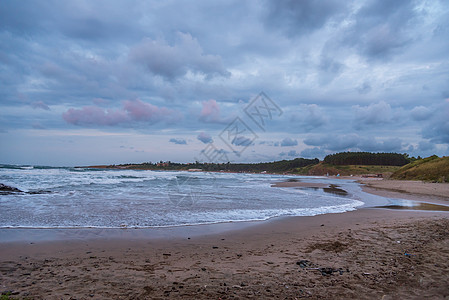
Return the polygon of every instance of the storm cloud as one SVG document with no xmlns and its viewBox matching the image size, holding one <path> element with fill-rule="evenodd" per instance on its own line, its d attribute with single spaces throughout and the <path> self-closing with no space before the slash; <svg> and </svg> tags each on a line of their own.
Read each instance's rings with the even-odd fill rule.
<svg viewBox="0 0 449 300">
<path fill-rule="evenodd" d="M 71 157 L 91 158 L 96 163 L 115 163 L 126 158 L 133 161 L 193 161 L 203 147 L 215 145 L 220 139 L 216 138 L 237 116 L 246 124 L 238 130 L 254 131 L 260 140 L 230 139 L 230 146 L 255 146 L 234 159 L 245 161 L 273 160 L 292 156 L 319 157 L 338 151 L 408 151 L 412 155 L 447 154 L 449 143 L 448 121 L 449 27 L 449 4 L 445 1 L 404 0 L 392 1 L 344 1 L 328 0 L 280 1 L 268 0 L 251 2 L 231 1 L 140 1 L 33 1 L 24 3 L 6 0 L 0 2 L 0 136 L 5 145 L 0 150 L 5 163 L 30 163 L 78 165 L 83 161 L 72 161 Z M 245 113 L 245 107 L 263 90 L 284 113 L 267 121 L 263 132 Z M 128 156 L 114 150 L 124 143 L 136 145 L 140 151 Z M 90 148 L 92 135 L 98 143 L 110 145 L 100 151 Z M 175 148 L 172 139 L 180 135 L 187 143 Z M 288 149 L 281 154 L 275 145 L 282 145 Z M 262 114 L 267 112 L 260 103 L 256 107 Z"/>
</svg>

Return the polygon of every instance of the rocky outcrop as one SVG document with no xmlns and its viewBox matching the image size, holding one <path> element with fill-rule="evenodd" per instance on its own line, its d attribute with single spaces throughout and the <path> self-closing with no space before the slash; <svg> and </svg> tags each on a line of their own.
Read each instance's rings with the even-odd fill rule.
<svg viewBox="0 0 449 300">
<path fill-rule="evenodd" d="M 8 186 L 0 183 L 0 194 L 4 194 L 2 195 L 8 194 L 17 193 L 21 193 L 24 192 L 14 187 Z"/>
</svg>

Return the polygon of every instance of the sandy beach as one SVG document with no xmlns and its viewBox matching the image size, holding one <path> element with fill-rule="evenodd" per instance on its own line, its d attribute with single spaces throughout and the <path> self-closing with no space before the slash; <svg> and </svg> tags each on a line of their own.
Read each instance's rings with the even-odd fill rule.
<svg viewBox="0 0 449 300">
<path fill-rule="evenodd" d="M 436 201 L 440 203 L 448 203 L 449 199 L 449 184 L 445 184 L 417 181 L 393 180 L 381 180 L 369 178 L 364 178 L 358 177 L 358 182 L 364 185 L 364 191 L 386 197 L 399 197 L 399 196 L 421 200 L 422 200 L 430 196 L 433 198 L 429 201 L 435 202 Z"/>
<path fill-rule="evenodd" d="M 136 236 L 130 228 L 120 236 L 79 237 L 65 240 L 0 243 L 0 289 L 2 293 L 10 292 L 12 298 L 49 299 L 218 299 L 267 299 L 271 298 L 290 299 L 308 298 L 313 299 L 444 299 L 449 297 L 449 216 L 448 212 L 424 211 L 406 211 L 382 209 L 361 209 L 351 212 L 310 217 L 293 217 L 279 218 L 213 234 L 190 236 L 189 230 L 172 238 Z M 429 202 L 444 204 L 448 199 L 444 184 L 435 187 L 438 191 L 426 194 L 416 193 L 410 188 L 417 183 L 407 182 L 398 187 L 388 181 L 388 190 L 382 189 L 376 180 L 376 186 L 367 186 L 366 191 L 374 189 L 377 194 L 401 193 L 402 197 L 425 199 Z"/>
</svg>

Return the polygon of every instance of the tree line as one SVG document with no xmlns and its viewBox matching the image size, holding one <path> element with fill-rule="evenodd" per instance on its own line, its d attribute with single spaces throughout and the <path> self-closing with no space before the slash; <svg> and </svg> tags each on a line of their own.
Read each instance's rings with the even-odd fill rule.
<svg viewBox="0 0 449 300">
<path fill-rule="evenodd" d="M 359 152 L 342 152 L 328 155 L 324 158 L 324 163 L 335 165 L 381 165 L 398 166 L 402 166 L 408 164 L 411 160 L 407 154 L 391 153 L 381 153 Z"/>
<path fill-rule="evenodd" d="M 146 162 L 139 164 L 130 164 L 112 165 L 105 167 L 108 168 L 143 169 L 144 170 L 179 170 L 200 169 L 203 171 L 220 172 L 218 171 L 231 172 L 256 172 L 258 173 L 266 171 L 268 173 L 280 173 L 293 171 L 297 168 L 318 164 L 320 160 L 317 158 L 313 159 L 295 158 L 296 159 L 258 163 L 205 163 L 197 161 L 193 163 L 179 163 L 168 161 L 162 161 L 153 163 L 151 162 Z"/>
<path fill-rule="evenodd" d="M 302 168 L 320 163 L 318 158 L 311 159 L 301 158 L 294 158 L 296 159 L 269 162 L 253 163 L 207 163 L 203 162 L 183 163 L 178 163 L 169 161 L 151 162 L 146 162 L 138 164 L 128 164 L 104 166 L 98 166 L 102 168 L 118 168 L 133 169 L 156 170 L 178 170 L 201 169 L 202 171 L 225 172 L 258 172 L 277 173 L 296 172 L 298 168 Z M 406 154 L 392 153 L 349 152 L 342 152 L 328 155 L 324 159 L 322 163 L 334 165 L 374 165 L 397 166 L 402 166 L 417 159 Z"/>
</svg>

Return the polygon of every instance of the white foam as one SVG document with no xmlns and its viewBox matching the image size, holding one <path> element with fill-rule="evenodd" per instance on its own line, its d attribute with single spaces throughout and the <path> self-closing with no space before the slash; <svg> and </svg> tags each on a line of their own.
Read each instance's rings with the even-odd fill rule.
<svg viewBox="0 0 449 300">
<path fill-rule="evenodd" d="M 310 216 L 318 214 L 349 211 L 363 204 L 360 200 L 362 194 L 356 183 L 339 180 L 338 184 L 355 195 L 350 197 L 342 197 L 324 193 L 320 190 L 307 190 L 291 188 L 272 188 L 271 183 L 293 176 L 260 174 L 155 171 L 113 170 L 76 170 L 67 168 L 47 169 L 6 169 L 0 169 L 0 182 L 13 186 L 26 191 L 51 190 L 51 194 L 23 194 L 2 196 L 0 207 L 3 217 L 0 221 L 0 227 L 68 228 L 73 227 L 119 228 L 123 224 L 132 227 L 178 226 L 183 225 L 265 220 L 270 218 L 289 215 L 296 216 Z M 326 178 L 294 177 L 305 181 L 334 183 Z"/>
</svg>

